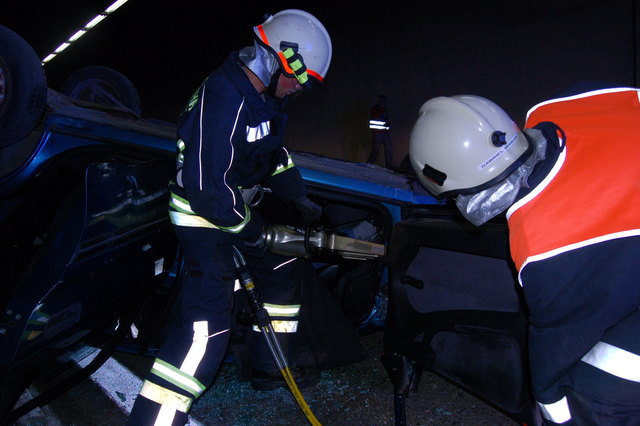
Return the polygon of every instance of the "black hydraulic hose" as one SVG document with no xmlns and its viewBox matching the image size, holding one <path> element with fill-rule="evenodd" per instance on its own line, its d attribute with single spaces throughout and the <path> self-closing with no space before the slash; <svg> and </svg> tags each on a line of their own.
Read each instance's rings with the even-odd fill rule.
<svg viewBox="0 0 640 426">
<path fill-rule="evenodd" d="M 279 344 L 267 311 L 254 284 L 245 259 L 243 255 L 237 247 L 232 246 L 234 263 L 239 276 L 240 282 L 246 293 L 252 310 L 256 319 L 258 325 L 265 339 L 267 345 L 279 370 L 302 411 L 309 421 L 313 426 L 320 425 L 320 423 L 315 416 L 307 404 L 302 395 L 288 366 L 286 358 Z"/>
</svg>

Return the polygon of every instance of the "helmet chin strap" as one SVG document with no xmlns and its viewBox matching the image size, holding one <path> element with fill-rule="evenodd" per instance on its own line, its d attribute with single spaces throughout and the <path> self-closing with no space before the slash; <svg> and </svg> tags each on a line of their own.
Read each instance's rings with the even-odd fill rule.
<svg viewBox="0 0 640 426">
<path fill-rule="evenodd" d="M 266 93 L 271 97 L 275 97 L 277 87 L 280 75 L 281 75 L 281 70 L 278 68 L 271 76 L 270 81 L 267 87 Z"/>
</svg>

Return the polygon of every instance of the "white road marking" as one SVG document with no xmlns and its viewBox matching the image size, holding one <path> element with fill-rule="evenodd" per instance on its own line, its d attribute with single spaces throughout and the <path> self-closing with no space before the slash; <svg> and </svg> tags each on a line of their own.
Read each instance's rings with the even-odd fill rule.
<svg viewBox="0 0 640 426">
<path fill-rule="evenodd" d="M 130 413 L 138 393 L 142 385 L 142 380 L 126 368 L 112 358 L 109 358 L 99 369 L 90 376 L 91 380 L 99 386 L 108 397 L 126 413 Z M 79 366 L 84 368 L 96 357 L 99 351 L 97 351 L 78 362 Z"/>
</svg>

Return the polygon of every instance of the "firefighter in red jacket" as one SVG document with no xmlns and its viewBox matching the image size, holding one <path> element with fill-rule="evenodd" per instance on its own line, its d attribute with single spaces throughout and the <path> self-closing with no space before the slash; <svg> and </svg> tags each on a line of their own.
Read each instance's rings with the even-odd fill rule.
<svg viewBox="0 0 640 426">
<path fill-rule="evenodd" d="M 423 185 L 437 197 L 453 197 L 460 212 L 477 226 L 505 211 L 510 231 L 510 250 L 530 313 L 529 346 L 533 392 L 546 424 L 579 425 L 588 424 L 627 425 L 640 424 L 640 264 L 637 257 L 640 252 L 640 89 L 612 87 L 542 102 L 528 112 L 525 129 L 521 131 L 501 108 L 487 99 L 468 95 L 434 98 L 423 105 L 411 135 L 410 154 L 412 165 Z"/>
</svg>

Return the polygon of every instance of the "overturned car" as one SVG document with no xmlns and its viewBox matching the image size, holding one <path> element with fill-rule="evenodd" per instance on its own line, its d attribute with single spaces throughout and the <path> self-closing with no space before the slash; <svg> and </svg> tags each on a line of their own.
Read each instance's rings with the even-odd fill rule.
<svg viewBox="0 0 640 426">
<path fill-rule="evenodd" d="M 102 66 L 83 70 L 71 77 L 61 92 L 50 89 L 35 52 L 16 34 L 0 25 L 0 227 L 3 236 L 0 287 L 0 417 L 13 420 L 92 373 L 116 349 L 153 356 L 160 343 L 180 286 L 181 254 L 167 215 L 168 184 L 174 169 L 175 125 L 141 117 L 136 91 L 123 75 Z M 259 191 L 251 202 L 269 222 L 280 224 L 271 230 L 271 249 L 296 253 L 311 260 L 321 284 L 331 293 L 345 317 L 361 332 L 384 329 L 386 346 L 383 360 L 395 389 L 397 421 L 402 422 L 403 403 L 424 369 L 439 373 L 518 421 L 535 425 L 536 417 L 528 387 L 526 349 L 526 312 L 509 266 L 505 223 L 499 218 L 477 229 L 467 224 L 452 207 L 426 193 L 411 172 L 394 171 L 367 164 L 357 164 L 296 151 L 291 155 L 307 184 L 310 197 L 324 208 L 322 221 L 316 229 L 305 228 L 297 216 L 268 191 Z M 84 344 L 102 348 L 102 353 L 84 369 L 22 406 L 13 408 L 20 393 L 51 364 Z"/>
</svg>

